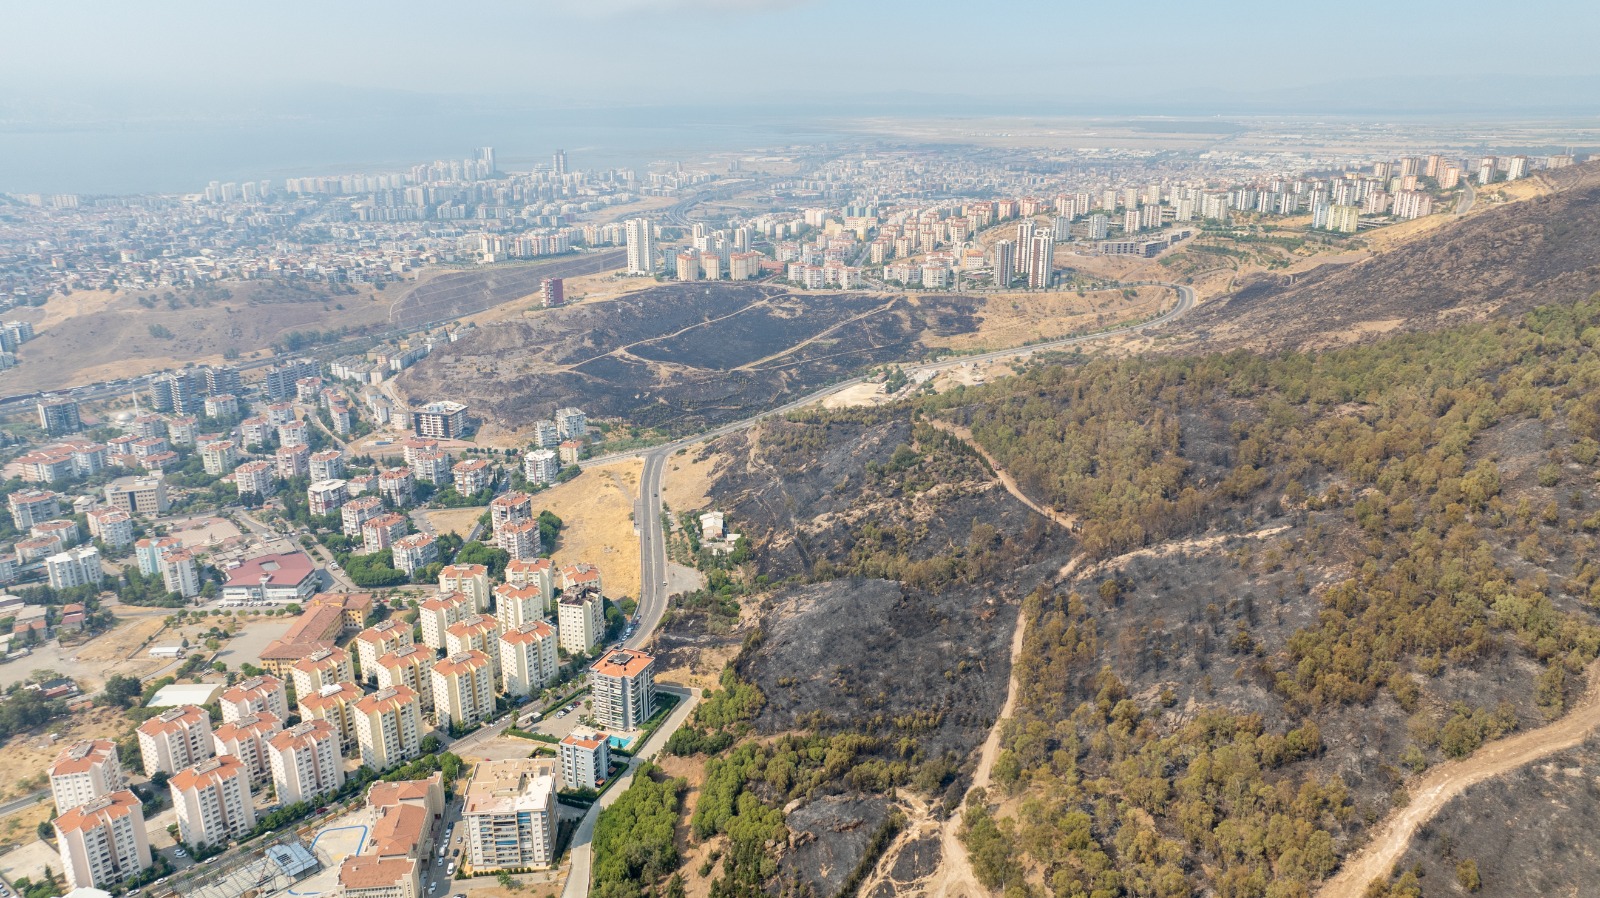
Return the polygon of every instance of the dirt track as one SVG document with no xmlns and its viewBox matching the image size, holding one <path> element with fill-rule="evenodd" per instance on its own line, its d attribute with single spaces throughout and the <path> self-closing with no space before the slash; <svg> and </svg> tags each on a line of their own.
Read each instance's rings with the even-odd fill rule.
<svg viewBox="0 0 1600 898">
<path fill-rule="evenodd" d="M 873 873 L 858 890 L 858 894 L 871 894 L 875 885 L 886 884 L 903 894 L 918 894 L 925 898 L 981 898 L 991 893 L 977 879 L 959 834 L 962 819 L 960 811 L 941 821 L 933 818 L 930 808 L 918 802 L 907 801 L 909 824 L 886 852 Z M 1011 675 L 1004 704 L 980 748 L 971 788 L 987 788 L 1000 750 L 1001 730 L 1004 721 L 1013 715 L 1018 697 L 1016 670 L 1025 643 L 1026 619 L 1019 613 L 1009 649 Z M 932 421 L 933 426 L 960 439 L 980 455 L 1009 494 L 1030 509 L 1069 531 L 1075 526 L 1072 518 L 1039 503 L 1023 492 L 1014 479 L 975 441 L 967 428 L 943 421 Z M 893 880 L 892 874 L 898 854 L 915 841 L 936 834 L 940 843 L 940 861 L 931 874 L 911 888 Z M 1058 580 L 1071 576 L 1081 560 L 1074 558 L 1057 575 Z"/>
<path fill-rule="evenodd" d="M 1361 898 L 1372 879 L 1388 877 L 1396 861 L 1404 855 L 1415 832 L 1450 801 L 1471 786 L 1579 744 L 1600 725 L 1600 660 L 1588 668 L 1588 689 L 1568 714 L 1551 724 L 1490 743 L 1464 759 L 1447 762 L 1432 769 L 1412 786 L 1410 803 L 1390 815 L 1369 844 L 1343 864 L 1338 873 L 1321 888 L 1318 898 Z"/>
<path fill-rule="evenodd" d="M 1032 510 L 1069 531 L 1075 530 L 1077 524 L 1076 518 L 1062 513 L 1037 502 L 1025 494 L 1012 476 L 1004 470 L 988 452 L 974 439 L 969 429 L 946 421 L 935 420 L 931 422 L 934 428 L 954 436 L 980 455 L 1004 487 L 1012 496 Z M 1009 713 L 1010 703 L 1008 699 L 1007 709 L 1005 713 Z"/>
</svg>

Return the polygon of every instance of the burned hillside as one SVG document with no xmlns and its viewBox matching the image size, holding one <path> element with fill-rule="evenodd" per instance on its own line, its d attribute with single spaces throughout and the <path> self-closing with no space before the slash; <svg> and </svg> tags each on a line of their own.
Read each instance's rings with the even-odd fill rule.
<svg viewBox="0 0 1600 898">
<path fill-rule="evenodd" d="M 513 429 L 549 415 L 556 407 L 579 400 L 593 418 L 619 417 L 637 425 L 683 434 L 737 420 L 878 364 L 918 357 L 925 351 L 921 336 L 967 333 L 976 330 L 975 301 L 958 297 L 883 296 L 855 293 L 794 295 L 778 288 L 749 285 L 664 285 L 612 301 L 546 310 L 533 318 L 476 327 L 402 375 L 399 386 L 412 397 L 452 395 L 482 410 L 499 424 Z"/>
<path fill-rule="evenodd" d="M 985 735 L 1005 697 L 1015 613 L 1023 596 L 1055 572 L 1072 541 L 1004 492 L 976 455 L 946 435 L 892 413 L 825 413 L 766 425 L 717 448 L 745 457 L 744 466 L 724 474 L 714 487 L 719 502 L 752 538 L 759 571 L 773 581 L 793 581 L 762 598 L 762 645 L 743 660 L 740 672 L 759 686 L 768 699 L 756 727 L 771 733 L 809 726 L 876 733 L 903 731 L 914 735 L 921 758 L 950 758 L 957 766 Z"/>
<path fill-rule="evenodd" d="M 1590 563 L 1600 525 L 1594 473 L 1600 458 L 1600 414 L 1587 388 L 1599 365 L 1588 348 L 1600 306 L 1593 300 L 1504 322 L 1391 338 L 1362 348 L 1269 358 L 1238 353 L 1178 359 L 1097 360 L 1072 368 L 1041 367 L 1011 381 L 930 401 L 930 412 L 955 419 L 1034 496 L 1080 518 L 1084 566 L 1055 590 L 1028 598 L 1017 718 L 1007 723 L 995 772 L 999 802 L 968 811 L 966 836 L 979 877 L 996 889 L 1036 875 L 1070 894 L 1105 863 L 1149 887 L 1161 881 L 1242 896 L 1274 882 L 1303 891 L 1323 879 L 1392 807 L 1417 771 L 1561 714 L 1600 647 L 1599 571 Z M 1040 852 L 1036 846 L 1070 838 L 1081 847 L 1065 853 Z"/>
<path fill-rule="evenodd" d="M 1242 347 L 1271 350 L 1337 345 L 1389 331 L 1434 328 L 1495 315 L 1517 314 L 1541 305 L 1577 301 L 1600 289 L 1600 243 L 1593 236 L 1600 221 L 1600 163 L 1591 163 L 1538 175 L 1556 192 L 1489 210 L 1443 226 L 1426 237 L 1353 265 L 1325 265 L 1291 280 L 1266 274 L 1229 296 L 1203 305 L 1184 321 L 1184 334 L 1171 344 L 1186 351 Z"/>
</svg>

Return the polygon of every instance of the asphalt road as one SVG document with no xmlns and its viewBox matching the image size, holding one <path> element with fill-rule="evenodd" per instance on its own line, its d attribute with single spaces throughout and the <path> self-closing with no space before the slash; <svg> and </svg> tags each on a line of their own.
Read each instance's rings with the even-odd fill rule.
<svg viewBox="0 0 1600 898">
<path fill-rule="evenodd" d="M 1466 188 L 1463 194 L 1459 199 L 1454 214 L 1457 216 L 1464 216 L 1470 211 L 1474 204 L 1476 199 L 1476 190 L 1469 180 L 1463 180 L 1463 186 Z"/>
<path fill-rule="evenodd" d="M 629 762 L 628 768 L 584 815 L 571 843 L 571 869 L 562 893 L 562 898 L 585 898 L 589 894 L 592 874 L 592 838 L 596 822 L 601 811 L 612 804 L 630 785 L 636 769 L 645 761 L 655 757 L 673 733 L 681 726 L 700 699 L 700 691 L 669 688 L 659 690 L 680 695 L 681 700 L 668 717 L 641 749 Z"/>
<path fill-rule="evenodd" d="M 1196 300 L 1193 288 L 1175 284 L 1161 284 L 1176 289 L 1180 298 L 1172 308 L 1149 320 L 1119 328 L 1084 335 L 1062 338 L 1014 348 L 926 363 L 908 363 L 902 367 L 908 376 L 920 372 L 935 373 L 969 364 L 1029 358 L 1035 353 L 1063 349 L 1116 337 L 1137 334 L 1171 323 L 1192 310 Z M 765 419 L 809 405 L 865 382 L 868 378 L 863 375 L 825 387 L 758 414 L 664 445 L 600 456 L 581 463 L 585 469 L 637 458 L 647 459 L 658 455 L 664 458 L 682 449 L 746 429 Z M 659 518 L 660 505 L 658 495 L 643 512 L 654 518 Z M 641 476 L 641 497 L 650 497 L 658 493 L 645 490 L 645 478 Z M 655 484 L 649 484 L 659 488 L 660 473 L 658 469 Z M 641 528 L 641 548 L 647 534 Z M 659 583 L 663 578 L 659 576 L 647 582 Z"/>
<path fill-rule="evenodd" d="M 641 560 L 641 594 L 636 633 L 626 643 L 631 647 L 644 646 L 660 622 L 666 606 L 666 562 L 660 494 L 666 460 L 681 449 L 754 426 L 761 421 L 813 403 L 865 381 L 864 375 L 824 388 L 764 412 L 665 445 L 592 459 L 584 463 L 585 468 L 635 458 L 645 460 L 635 514 L 640 536 Z M 700 698 L 698 691 L 681 703 L 631 764 L 628 771 L 583 818 L 571 844 L 571 869 L 561 898 L 588 898 L 591 882 L 591 844 L 595 822 L 602 807 L 609 806 L 630 783 L 634 767 L 644 758 L 652 757 L 680 725 Z M 1066 348 L 1118 336 L 1137 334 L 1173 322 L 1193 309 L 1196 297 L 1192 287 L 1170 284 L 1180 296 L 1171 309 L 1147 321 L 1094 334 L 1058 339 L 1032 345 L 908 367 L 907 373 L 939 371 L 974 362 L 999 361 L 1012 358 L 1026 359 L 1036 352 Z"/>
<path fill-rule="evenodd" d="M 35 805 L 52 794 L 49 789 L 41 789 L 0 806 L 0 818 Z"/>
<path fill-rule="evenodd" d="M 667 590 L 666 550 L 661 515 L 660 491 L 663 479 L 665 463 L 670 454 L 664 447 L 646 454 L 639 483 L 640 495 L 635 507 L 635 520 L 640 536 L 641 566 L 641 582 L 635 634 L 626 641 L 627 646 L 637 648 L 643 646 L 660 622 L 666 608 Z"/>
</svg>

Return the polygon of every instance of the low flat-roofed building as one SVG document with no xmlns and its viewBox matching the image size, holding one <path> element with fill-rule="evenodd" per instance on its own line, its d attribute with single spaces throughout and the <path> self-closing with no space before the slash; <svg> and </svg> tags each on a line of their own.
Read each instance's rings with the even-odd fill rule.
<svg viewBox="0 0 1600 898">
<path fill-rule="evenodd" d="M 224 688 L 222 684 L 173 684 L 163 687 L 155 693 L 145 706 L 154 708 L 189 705 L 204 706 L 215 700 Z"/>
<path fill-rule="evenodd" d="M 233 601 L 301 602 L 315 594 L 319 578 L 317 569 L 309 557 L 299 552 L 261 556 L 247 561 L 230 571 L 223 588 L 223 599 Z"/>
</svg>

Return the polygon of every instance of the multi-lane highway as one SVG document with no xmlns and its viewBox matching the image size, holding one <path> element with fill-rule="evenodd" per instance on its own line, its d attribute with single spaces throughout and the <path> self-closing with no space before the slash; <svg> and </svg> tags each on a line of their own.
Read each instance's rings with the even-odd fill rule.
<svg viewBox="0 0 1600 898">
<path fill-rule="evenodd" d="M 640 536 L 641 582 L 635 634 L 626 641 L 630 647 L 642 647 L 658 625 L 666 608 L 667 592 L 667 566 L 660 491 L 668 452 L 657 450 L 646 455 L 639 483 L 639 497 L 635 505 L 635 524 Z"/>
</svg>

